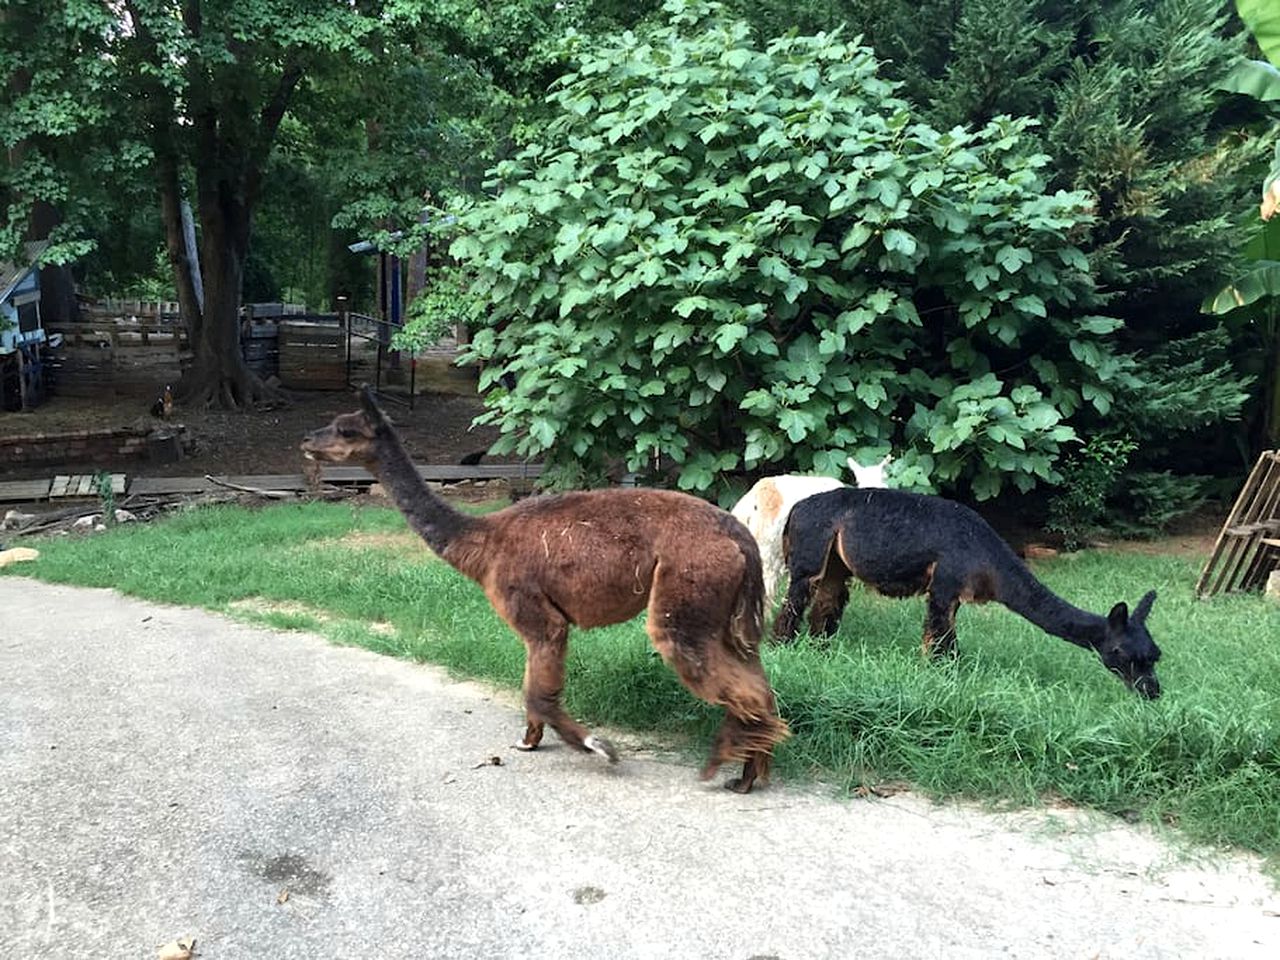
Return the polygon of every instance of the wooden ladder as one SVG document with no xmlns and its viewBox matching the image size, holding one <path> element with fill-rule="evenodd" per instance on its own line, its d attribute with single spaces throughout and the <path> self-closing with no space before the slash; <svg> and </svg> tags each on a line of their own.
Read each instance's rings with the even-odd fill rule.
<svg viewBox="0 0 1280 960">
<path fill-rule="evenodd" d="M 1280 566 L 1280 451 L 1266 451 L 1259 456 L 1215 542 L 1214 549 L 1197 582 L 1195 589 L 1197 597 L 1206 598 L 1222 592 L 1245 591 L 1262 588 L 1272 570 Z"/>
</svg>

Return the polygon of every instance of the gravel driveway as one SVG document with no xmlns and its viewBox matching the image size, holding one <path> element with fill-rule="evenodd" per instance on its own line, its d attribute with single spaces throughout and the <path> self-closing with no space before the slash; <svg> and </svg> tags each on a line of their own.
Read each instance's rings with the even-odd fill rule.
<svg viewBox="0 0 1280 960">
<path fill-rule="evenodd" d="M 329 644 L 312 636 L 253 628 L 206 612 L 137 602 L 111 593 L 0 577 L 0 957 L 155 958 L 158 944 L 192 935 L 198 958 L 588 958 L 1031 957 L 1035 958 L 1280 957 L 1280 897 L 1251 857 L 1210 857 L 1113 820 L 1065 810 L 999 814 L 902 795 L 872 801 L 840 801 L 817 787 L 770 786 L 743 798 L 696 781 L 696 761 L 660 756 L 623 734 L 624 761 L 614 767 L 564 749 L 553 736 L 535 755 L 509 749 L 523 725 L 515 699 L 429 668 Z"/>
</svg>

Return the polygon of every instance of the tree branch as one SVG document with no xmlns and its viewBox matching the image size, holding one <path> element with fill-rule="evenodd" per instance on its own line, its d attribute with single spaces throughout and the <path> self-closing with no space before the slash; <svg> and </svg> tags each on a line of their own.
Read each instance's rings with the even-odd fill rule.
<svg viewBox="0 0 1280 960">
<path fill-rule="evenodd" d="M 255 204 L 261 183 L 263 173 L 279 127 L 287 110 L 291 99 L 305 73 L 305 67 L 296 59 L 290 57 L 278 81 L 274 93 L 261 110 L 257 133 L 246 173 L 246 194 L 250 208 Z"/>
</svg>

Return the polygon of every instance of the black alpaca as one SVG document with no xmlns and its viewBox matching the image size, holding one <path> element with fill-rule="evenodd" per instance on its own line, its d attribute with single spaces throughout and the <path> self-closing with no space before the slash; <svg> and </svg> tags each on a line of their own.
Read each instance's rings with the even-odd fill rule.
<svg viewBox="0 0 1280 960">
<path fill-rule="evenodd" d="M 955 618 L 960 602 L 998 601 L 1047 632 L 1098 653 L 1104 665 L 1142 695 L 1152 700 L 1161 694 L 1154 667 L 1161 654 L 1145 626 L 1156 592 L 1147 592 L 1131 615 L 1125 603 L 1117 603 L 1105 618 L 1067 604 L 1039 581 L 999 536 L 975 511 L 947 499 L 892 490 L 843 488 L 805 498 L 792 509 L 783 537 L 791 587 L 773 628 L 775 640 L 792 640 L 806 607 L 812 602 L 808 628 L 813 635 L 830 635 L 836 630 L 848 599 L 848 579 L 853 575 L 883 594 L 896 597 L 928 594 L 923 644 L 925 652 L 936 657 L 955 653 Z"/>
</svg>

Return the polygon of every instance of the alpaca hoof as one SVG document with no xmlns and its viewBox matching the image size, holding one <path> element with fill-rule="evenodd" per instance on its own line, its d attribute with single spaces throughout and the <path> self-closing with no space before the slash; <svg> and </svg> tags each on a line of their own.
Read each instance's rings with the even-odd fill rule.
<svg viewBox="0 0 1280 960">
<path fill-rule="evenodd" d="M 591 734 L 583 741 L 583 745 L 586 750 L 604 756 L 611 763 L 616 763 L 618 759 L 618 752 L 611 742 L 604 738 Z"/>
<path fill-rule="evenodd" d="M 724 785 L 725 789 L 729 790 L 738 794 L 746 794 L 750 792 L 754 781 L 744 777 L 740 777 L 727 781 Z"/>
<path fill-rule="evenodd" d="M 513 748 L 525 752 L 531 752 L 537 749 L 539 745 L 537 742 L 531 743 L 522 741 L 512 744 Z"/>
<path fill-rule="evenodd" d="M 717 773 L 720 767 L 720 762 L 709 762 L 702 770 L 699 775 L 699 779 L 704 782 L 713 778 Z"/>
</svg>

